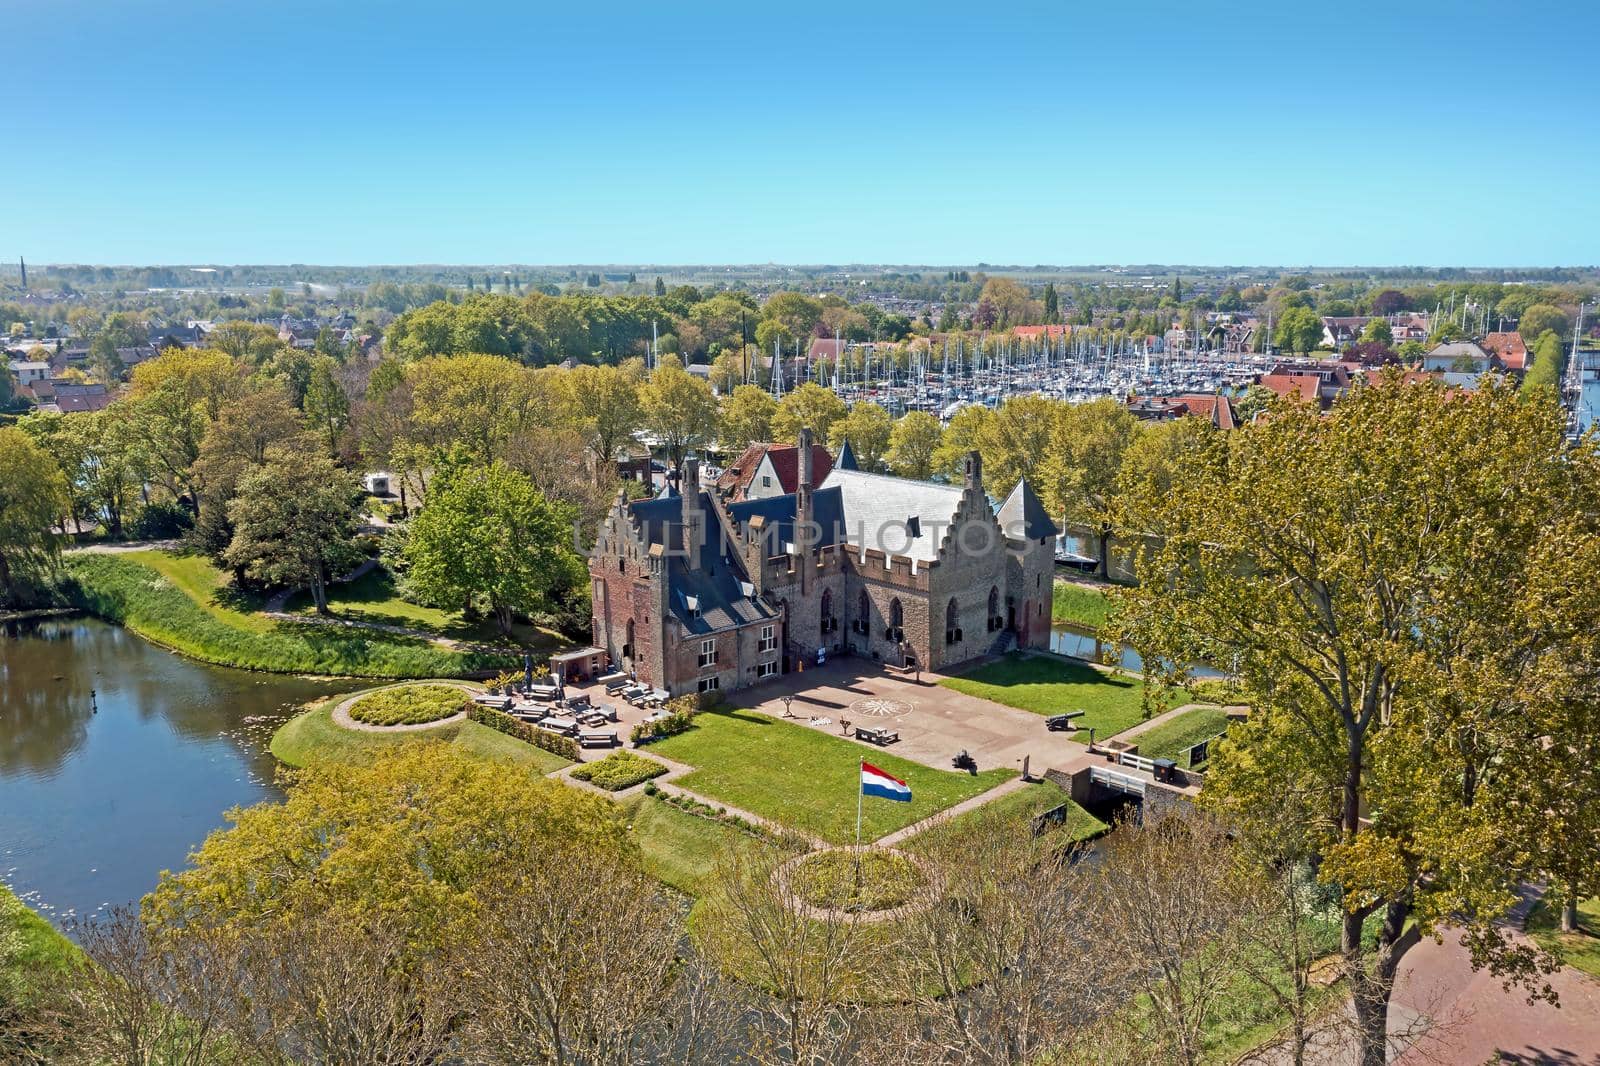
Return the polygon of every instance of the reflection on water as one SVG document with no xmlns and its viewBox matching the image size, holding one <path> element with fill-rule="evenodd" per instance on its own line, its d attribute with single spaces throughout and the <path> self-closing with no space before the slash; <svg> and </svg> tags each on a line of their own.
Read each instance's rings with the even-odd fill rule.
<svg viewBox="0 0 1600 1066">
<path fill-rule="evenodd" d="M 1136 650 L 1126 645 L 1114 645 L 1100 640 L 1092 630 L 1058 622 L 1052 628 L 1050 648 L 1057 653 L 1093 661 L 1113 663 L 1133 672 L 1140 672 L 1143 668 L 1143 659 Z M 1223 672 L 1207 666 L 1196 664 L 1190 670 L 1191 676 L 1216 678 L 1224 676 Z"/>
<path fill-rule="evenodd" d="M 176 657 L 119 628 L 88 618 L 6 624 L 0 631 L 0 879 L 56 920 L 134 901 L 154 886 L 159 871 L 182 866 L 189 851 L 223 821 L 223 811 L 274 796 L 273 761 L 265 746 L 273 728 L 295 705 L 350 684 L 308 681 L 211 667 Z"/>
</svg>

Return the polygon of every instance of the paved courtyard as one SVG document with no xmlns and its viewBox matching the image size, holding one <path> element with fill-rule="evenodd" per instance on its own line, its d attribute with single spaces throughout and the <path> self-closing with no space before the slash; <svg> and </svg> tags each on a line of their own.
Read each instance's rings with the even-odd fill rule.
<svg viewBox="0 0 1600 1066">
<path fill-rule="evenodd" d="M 779 717 L 785 716 L 784 695 L 793 697 L 788 710 L 801 725 L 814 718 L 832 720 L 824 729 L 838 736 L 846 719 L 853 726 L 884 727 L 900 732 L 902 740 L 888 748 L 896 755 L 942 769 L 950 769 L 952 756 L 965 748 L 981 769 L 1006 768 L 1021 770 L 1026 756 L 1033 774 L 1079 761 L 1087 752 L 1085 744 L 1068 739 L 1072 734 L 1048 732 L 1044 717 L 948 689 L 937 684 L 939 675 L 923 672 L 920 680 L 890 672 L 873 661 L 844 656 L 818 668 L 814 666 L 729 695 L 732 703 Z M 863 743 L 865 750 L 885 750 Z"/>
</svg>

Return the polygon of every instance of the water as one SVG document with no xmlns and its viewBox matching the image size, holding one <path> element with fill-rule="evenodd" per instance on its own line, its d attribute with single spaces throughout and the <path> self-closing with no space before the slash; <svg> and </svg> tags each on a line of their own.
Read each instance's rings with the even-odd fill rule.
<svg viewBox="0 0 1600 1066">
<path fill-rule="evenodd" d="M 1050 650 L 1061 654 L 1098 662 L 1111 662 L 1137 674 L 1143 670 L 1143 660 L 1139 653 L 1130 646 L 1119 644 L 1114 646 L 1099 639 L 1092 630 L 1065 623 L 1055 623 L 1052 628 Z M 1218 678 L 1225 676 L 1223 672 L 1201 664 L 1195 664 L 1189 669 L 1193 677 Z M 1115 652 L 1108 657 L 1107 652 Z"/>
<path fill-rule="evenodd" d="M 353 685 L 237 671 L 191 662 L 149 644 L 129 632 L 95 620 L 76 618 L 6 624 L 0 631 L 0 879 L 57 924 L 133 902 L 154 887 L 161 870 L 182 868 L 189 852 L 223 822 L 226 809 L 277 797 L 273 758 L 265 748 L 274 728 L 300 703 Z"/>
</svg>

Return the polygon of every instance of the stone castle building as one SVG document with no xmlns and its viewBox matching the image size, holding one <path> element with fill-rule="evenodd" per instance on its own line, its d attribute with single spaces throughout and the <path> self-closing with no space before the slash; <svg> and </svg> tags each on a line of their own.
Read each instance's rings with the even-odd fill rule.
<svg viewBox="0 0 1600 1066">
<path fill-rule="evenodd" d="M 591 560 L 594 643 L 640 680 L 676 694 L 736 689 L 816 662 L 819 655 L 855 654 L 895 666 L 937 669 L 1015 647 L 1046 647 L 1049 639 L 1056 527 L 1030 485 L 1020 480 L 998 507 L 986 494 L 978 454 L 968 454 L 962 484 L 946 485 L 860 471 L 846 452 L 818 484 L 816 450 L 807 431 L 793 454 L 794 491 L 751 497 L 729 486 L 702 488 L 697 463 L 689 459 L 661 497 L 629 503 L 620 493 L 601 528 Z M 771 465 L 769 452 L 761 452 L 762 469 Z"/>
</svg>

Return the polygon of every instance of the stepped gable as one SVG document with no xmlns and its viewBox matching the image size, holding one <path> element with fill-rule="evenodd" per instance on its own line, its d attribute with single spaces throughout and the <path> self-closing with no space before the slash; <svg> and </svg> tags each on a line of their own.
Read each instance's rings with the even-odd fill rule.
<svg viewBox="0 0 1600 1066">
<path fill-rule="evenodd" d="M 1014 539 L 1037 540 L 1056 537 L 1059 531 L 1036 493 L 1025 479 L 1020 479 L 996 514 L 1005 535 Z"/>
</svg>

